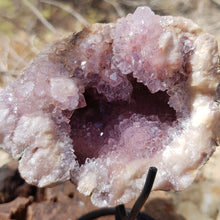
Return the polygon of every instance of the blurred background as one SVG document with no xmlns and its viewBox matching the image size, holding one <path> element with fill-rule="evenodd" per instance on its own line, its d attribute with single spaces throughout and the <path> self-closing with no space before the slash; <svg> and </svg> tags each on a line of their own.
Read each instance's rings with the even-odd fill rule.
<svg viewBox="0 0 220 220">
<path fill-rule="evenodd" d="M 133 12 L 139 6 L 149 6 L 156 13 L 162 15 L 184 16 L 191 19 L 202 27 L 206 31 L 214 35 L 220 46 L 220 0 L 177 0 L 173 1 L 169 0 L 127 0 L 0 0 L 0 90 L 16 78 L 31 59 L 35 56 L 47 45 L 54 41 L 79 31 L 90 24 L 97 23 L 115 22 L 117 18 L 121 17 Z M 95 208 L 90 204 L 89 199 L 84 198 L 72 189 L 72 185 L 62 185 L 57 188 L 44 190 L 40 190 L 27 185 L 20 178 L 16 170 L 17 166 L 6 153 L 0 150 L 0 219 L 11 219 L 14 215 L 14 219 L 49 219 L 49 217 L 45 217 L 46 213 L 52 214 L 53 219 L 74 219 L 87 210 L 91 210 Z M 156 219 L 161 219 L 220 220 L 220 149 L 218 148 L 213 156 L 204 167 L 195 182 L 186 190 L 182 192 L 153 192 L 144 209 L 149 214 Z M 12 214 L 5 208 L 8 203 L 12 204 L 17 197 L 29 198 L 31 195 L 33 200 L 28 201 L 24 209 L 16 214 Z M 60 199 L 57 193 L 58 191 L 64 193 L 72 201 L 67 204 L 71 204 L 70 211 L 66 211 L 67 216 L 61 218 L 59 215 L 64 212 L 62 208 L 56 208 L 66 199 Z M 18 187 L 23 187 L 23 194 L 16 191 Z M 1 213 L 4 213 L 5 218 L 1 218 Z M 7 184 L 12 185 L 11 188 L 4 185 Z M 47 211 L 50 206 L 52 211 Z M 35 209 L 32 207 L 35 203 Z M 42 207 L 38 205 L 42 203 Z"/>
<path fill-rule="evenodd" d="M 71 33 L 79 31 L 90 24 L 97 23 L 115 22 L 117 18 L 124 16 L 129 13 L 133 13 L 137 7 L 145 5 L 150 7 L 156 13 L 162 15 L 166 15 L 183 16 L 191 19 L 202 27 L 206 31 L 214 35 L 219 43 L 220 41 L 220 0 L 176 0 L 174 1 L 168 0 L 83 0 L 0 0 L 0 67 L 1 75 L 4 75 L 0 82 L 2 87 L 10 81 L 10 77 L 16 76 L 21 69 L 26 65 L 29 60 L 42 50 L 45 45 L 53 41 L 69 35 Z"/>
</svg>

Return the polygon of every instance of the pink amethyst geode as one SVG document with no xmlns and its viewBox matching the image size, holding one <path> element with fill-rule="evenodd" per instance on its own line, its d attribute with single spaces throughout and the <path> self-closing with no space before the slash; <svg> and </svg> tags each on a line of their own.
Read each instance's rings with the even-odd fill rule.
<svg viewBox="0 0 220 220">
<path fill-rule="evenodd" d="M 20 78 L 2 91 L 0 95 L 0 140 L 1 148 L 10 153 L 14 158 L 19 160 L 19 169 L 22 176 L 28 183 L 43 187 L 71 179 L 77 186 L 78 190 L 85 195 L 90 195 L 93 203 L 98 206 L 111 206 L 128 201 L 138 195 L 143 186 L 148 168 L 155 165 L 158 169 L 158 174 L 153 189 L 168 190 L 181 190 L 187 187 L 193 180 L 198 170 L 207 160 L 214 151 L 219 138 L 220 130 L 219 125 L 220 114 L 218 103 L 215 99 L 215 92 L 220 79 L 218 72 L 218 57 L 217 44 L 213 36 L 204 32 L 190 20 L 181 17 L 161 16 L 155 15 L 148 7 L 140 7 L 134 13 L 120 19 L 115 24 L 94 24 L 77 34 L 53 44 L 31 61 Z"/>
</svg>

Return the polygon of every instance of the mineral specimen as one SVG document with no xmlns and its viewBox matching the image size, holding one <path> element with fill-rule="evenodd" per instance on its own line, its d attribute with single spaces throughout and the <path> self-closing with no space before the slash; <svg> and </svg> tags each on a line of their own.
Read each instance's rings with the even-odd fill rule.
<svg viewBox="0 0 220 220">
<path fill-rule="evenodd" d="M 148 7 L 140 7 L 134 13 L 120 19 L 114 24 L 94 24 L 75 35 L 55 43 L 37 56 L 26 68 L 20 78 L 2 91 L 0 95 L 0 146 L 15 158 L 19 160 L 19 169 L 22 176 L 27 182 L 42 187 L 65 181 L 71 178 L 72 182 L 76 184 L 80 192 L 86 195 L 90 195 L 93 203 L 98 206 L 111 206 L 128 201 L 138 195 L 143 186 L 147 171 L 150 166 L 156 166 L 159 172 L 153 189 L 168 190 L 181 190 L 187 187 L 193 180 L 198 170 L 207 160 L 214 151 L 220 135 L 219 123 L 220 113 L 215 91 L 220 80 L 217 70 L 218 66 L 218 57 L 217 44 L 213 36 L 204 32 L 190 20 L 181 17 L 161 16 L 155 15 Z"/>
</svg>

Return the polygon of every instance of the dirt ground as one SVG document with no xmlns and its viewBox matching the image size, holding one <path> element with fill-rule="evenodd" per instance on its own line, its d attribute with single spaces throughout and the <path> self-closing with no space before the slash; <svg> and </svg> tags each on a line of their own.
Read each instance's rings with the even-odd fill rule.
<svg viewBox="0 0 220 220">
<path fill-rule="evenodd" d="M 214 35 L 220 45 L 220 0 L 178 0 L 174 1 L 168 0 L 84 0 L 64 0 L 60 1 L 50 0 L 0 0 L 0 89 L 3 88 L 17 77 L 30 60 L 48 44 L 55 40 L 81 30 L 87 25 L 98 22 L 113 22 L 118 18 L 134 11 L 136 7 L 145 5 L 151 7 L 157 14 L 164 15 L 184 16 L 191 19 L 198 24 L 206 31 Z M 28 185 L 21 179 L 17 170 L 17 163 L 14 162 L 7 153 L 0 151 L 0 219 L 26 219 L 30 220 L 41 219 L 76 219 L 81 215 L 89 211 L 96 209 L 90 202 L 89 198 L 86 198 L 79 194 L 71 183 L 65 183 L 51 189 L 41 189 Z M 187 189 L 181 192 L 152 192 L 148 201 L 143 209 L 147 213 L 157 220 L 164 219 L 179 220 L 183 219 L 196 220 L 220 220 L 220 148 L 217 148 L 216 152 L 202 169 L 200 174 L 192 185 Z M 132 202 L 125 206 L 130 207 Z M 110 219 L 108 216 L 101 219 Z"/>
</svg>

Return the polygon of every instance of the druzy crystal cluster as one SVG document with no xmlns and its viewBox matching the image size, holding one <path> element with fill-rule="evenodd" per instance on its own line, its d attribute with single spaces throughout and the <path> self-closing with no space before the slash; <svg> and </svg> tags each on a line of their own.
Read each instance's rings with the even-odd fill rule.
<svg viewBox="0 0 220 220">
<path fill-rule="evenodd" d="M 204 32 L 190 20 L 181 17 L 161 16 L 155 15 L 148 7 L 140 7 L 134 13 L 120 19 L 116 23 L 104 24 L 94 24 L 80 32 L 53 44 L 31 61 L 20 77 L 13 83 L 2 91 L 0 95 L 0 146 L 15 158 L 19 160 L 19 170 L 23 178 L 29 183 L 42 187 L 51 185 L 71 179 L 81 193 L 91 196 L 92 202 L 98 206 L 109 206 L 127 202 L 138 195 L 143 186 L 148 168 L 155 165 L 158 169 L 158 173 L 155 184 L 153 189 L 170 190 L 168 189 L 180 190 L 186 188 L 194 179 L 198 169 L 202 166 L 214 151 L 220 134 L 219 123 L 220 113 L 218 103 L 215 99 L 215 92 L 220 79 L 217 72 L 218 64 L 217 44 L 213 36 Z"/>
</svg>

